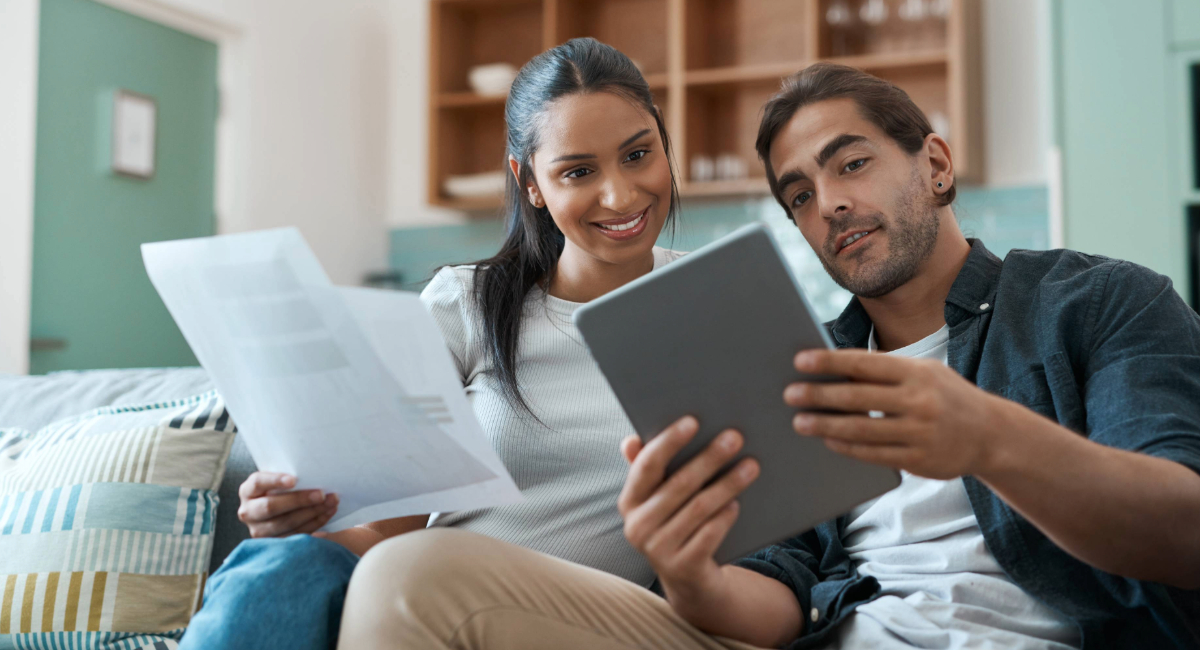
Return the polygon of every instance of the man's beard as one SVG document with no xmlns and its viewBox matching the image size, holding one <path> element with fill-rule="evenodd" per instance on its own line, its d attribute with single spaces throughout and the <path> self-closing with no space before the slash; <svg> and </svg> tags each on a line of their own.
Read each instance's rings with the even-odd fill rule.
<svg viewBox="0 0 1200 650">
<path fill-rule="evenodd" d="M 883 214 L 863 216 L 852 215 L 830 222 L 830 236 L 818 256 L 827 272 L 838 285 L 855 295 L 864 298 L 876 298 L 886 295 L 911 280 L 916 274 L 920 266 L 931 254 L 935 247 L 939 230 L 939 218 L 936 207 L 922 197 L 922 189 L 919 177 L 914 174 L 913 182 L 906 188 L 893 222 L 884 227 Z M 887 230 L 889 238 L 886 257 L 851 274 L 833 263 L 841 241 L 833 240 L 841 233 L 869 230 L 873 228 Z"/>
</svg>

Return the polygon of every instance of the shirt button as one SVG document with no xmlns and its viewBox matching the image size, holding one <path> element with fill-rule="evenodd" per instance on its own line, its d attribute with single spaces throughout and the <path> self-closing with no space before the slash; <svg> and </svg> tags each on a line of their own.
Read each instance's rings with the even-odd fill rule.
<svg viewBox="0 0 1200 650">
<path fill-rule="evenodd" d="M 981 310 L 985 310 L 989 309 L 990 305 L 991 304 L 985 302 L 980 305 L 979 309 Z"/>
<path fill-rule="evenodd" d="M 820 619 L 820 614 L 818 609 L 814 607 L 811 611 L 810 616 L 812 622 L 816 622 Z"/>
</svg>

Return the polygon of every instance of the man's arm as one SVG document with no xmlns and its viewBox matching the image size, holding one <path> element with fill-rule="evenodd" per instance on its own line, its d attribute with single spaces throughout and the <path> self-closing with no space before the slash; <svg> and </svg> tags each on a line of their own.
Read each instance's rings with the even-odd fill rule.
<svg viewBox="0 0 1200 650">
<path fill-rule="evenodd" d="M 858 351 L 810 351 L 797 356 L 796 366 L 802 372 L 848 376 L 856 381 L 840 384 L 792 384 L 785 393 L 785 401 L 792 406 L 843 411 L 846 415 L 797 414 L 794 424 L 798 433 L 823 437 L 830 449 L 855 458 L 936 479 L 976 476 L 1068 553 L 1100 569 L 1132 579 L 1156 581 L 1184 588 L 1200 587 L 1200 475 L 1178 463 L 1095 443 L 1019 405 L 981 390 L 939 362 L 899 358 Z M 881 410 L 889 417 L 874 419 L 861 414 Z"/>
<path fill-rule="evenodd" d="M 1158 582 L 1186 589 L 1200 588 L 1200 474 L 1176 462 L 1139 453 L 1115 449 L 1091 441 L 1017 404 L 1006 402 L 997 406 L 990 420 L 995 431 L 992 448 L 975 476 L 1065 551 L 1098 569 L 1129 578 Z"/>
</svg>

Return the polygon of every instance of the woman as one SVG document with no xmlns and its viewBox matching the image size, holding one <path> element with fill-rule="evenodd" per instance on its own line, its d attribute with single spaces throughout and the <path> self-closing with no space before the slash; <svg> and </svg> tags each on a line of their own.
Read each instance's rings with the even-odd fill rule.
<svg viewBox="0 0 1200 650">
<path fill-rule="evenodd" d="M 336 633 L 347 582 L 359 556 L 384 539 L 428 526 L 466 529 L 601 570 L 648 587 L 654 578 L 647 561 L 625 541 L 616 502 L 628 468 L 618 451 L 620 441 L 634 432 L 571 322 L 573 309 L 671 261 L 676 255 L 653 245 L 666 224 L 671 223 L 678 202 L 667 133 L 643 76 L 625 55 L 592 39 L 575 39 L 531 59 L 514 81 L 506 105 L 508 177 L 506 204 L 509 233 L 498 255 L 474 265 L 441 269 L 422 295 L 445 337 L 481 425 L 526 498 L 521 504 L 473 511 L 386 520 L 336 533 L 311 536 L 337 512 L 337 497 L 316 491 L 277 493 L 295 486 L 293 477 L 257 472 L 242 485 L 239 515 L 257 539 L 241 544 L 209 582 L 204 607 L 193 617 L 183 648 L 267 647 L 326 648 Z"/>
</svg>

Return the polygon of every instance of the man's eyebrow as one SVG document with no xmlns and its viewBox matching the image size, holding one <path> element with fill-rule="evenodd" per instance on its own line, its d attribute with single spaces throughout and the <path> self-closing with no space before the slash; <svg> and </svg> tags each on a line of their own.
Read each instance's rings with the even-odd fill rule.
<svg viewBox="0 0 1200 650">
<path fill-rule="evenodd" d="M 777 182 L 777 190 L 780 195 L 784 194 L 786 189 L 792 184 L 806 180 L 808 180 L 808 176 L 797 170 L 789 170 L 780 176 Z"/>
<path fill-rule="evenodd" d="M 569 154 L 555 158 L 550 162 L 555 163 L 565 161 L 571 161 L 587 159 L 593 159 L 597 157 L 595 154 Z M 653 132 L 648 128 L 640 131 L 629 137 L 619 145 L 618 149 L 623 149 L 631 144 L 641 138 Z"/>
<path fill-rule="evenodd" d="M 857 143 L 867 141 L 866 136 L 845 133 L 836 137 L 822 148 L 815 160 L 819 167 L 824 167 L 827 163 L 838 151 L 847 146 Z"/>
</svg>

